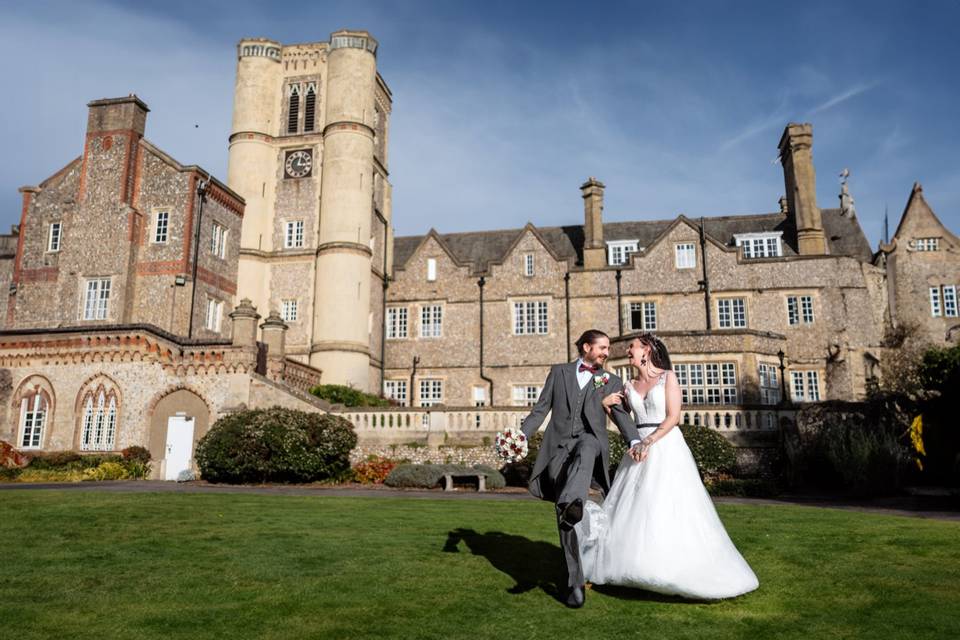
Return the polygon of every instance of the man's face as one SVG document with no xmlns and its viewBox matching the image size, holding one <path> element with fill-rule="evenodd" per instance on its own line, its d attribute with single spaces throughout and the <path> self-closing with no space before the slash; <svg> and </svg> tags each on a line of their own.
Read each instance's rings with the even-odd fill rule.
<svg viewBox="0 0 960 640">
<path fill-rule="evenodd" d="M 584 351 L 583 360 L 590 364 L 602 366 L 609 356 L 610 343 L 608 337 L 600 337 L 593 344 L 584 344 Z"/>
</svg>

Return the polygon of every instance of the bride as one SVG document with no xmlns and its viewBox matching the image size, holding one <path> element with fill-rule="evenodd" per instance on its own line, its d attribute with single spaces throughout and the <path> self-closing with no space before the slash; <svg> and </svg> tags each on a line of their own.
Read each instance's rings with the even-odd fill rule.
<svg viewBox="0 0 960 640">
<path fill-rule="evenodd" d="M 642 441 L 641 463 L 625 455 L 603 506 L 588 501 L 582 521 L 576 525 L 585 580 L 592 583 L 634 587 L 665 594 L 697 599 L 719 599 L 737 596 L 756 589 L 759 583 L 754 573 L 731 541 L 702 483 L 694 460 L 677 425 L 681 407 L 681 392 L 665 344 L 651 334 L 642 334 L 631 343 L 628 353 L 630 364 L 640 371 L 636 379 L 626 384 L 624 394 L 612 394 L 603 400 L 606 410 L 618 402 L 625 402 L 633 412 Z"/>
</svg>

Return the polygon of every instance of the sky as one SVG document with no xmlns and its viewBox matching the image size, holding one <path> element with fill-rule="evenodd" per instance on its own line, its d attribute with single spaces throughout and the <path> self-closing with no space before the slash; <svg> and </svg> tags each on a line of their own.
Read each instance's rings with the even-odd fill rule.
<svg viewBox="0 0 960 640">
<path fill-rule="evenodd" d="M 849 185 L 863 229 L 874 248 L 881 238 L 885 210 L 893 233 L 915 180 L 923 184 L 925 197 L 948 228 L 960 234 L 960 121 L 959 117 L 960 1 L 889 2 L 662 2 L 394 1 L 330 0 L 293 3 L 180 1 L 146 2 L 0 0 L 0 70 L 6 90 L 0 108 L 0 231 L 19 221 L 21 201 L 17 187 L 41 182 L 82 153 L 87 101 L 136 93 L 150 106 L 146 138 L 185 164 L 199 164 L 225 181 L 238 39 L 257 35 L 287 43 L 326 41 L 339 28 L 367 29 L 379 40 L 378 68 L 393 93 L 389 165 L 396 235 L 522 227 L 528 221 L 540 226 L 583 223 L 579 185 L 590 175 L 606 183 L 605 221 L 646 220 L 772 212 L 785 188 L 775 148 L 787 122 L 812 122 L 819 206 L 838 207 L 839 171 L 850 168 Z"/>
</svg>

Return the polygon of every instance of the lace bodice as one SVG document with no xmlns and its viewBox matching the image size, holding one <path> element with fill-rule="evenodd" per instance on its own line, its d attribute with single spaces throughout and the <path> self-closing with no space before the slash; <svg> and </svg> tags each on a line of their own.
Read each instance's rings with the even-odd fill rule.
<svg viewBox="0 0 960 640">
<path fill-rule="evenodd" d="M 660 376 L 657 382 L 648 392 L 645 397 L 638 393 L 631 382 L 625 383 L 630 405 L 633 408 L 636 424 L 658 424 L 664 421 L 666 417 L 665 387 L 666 373 Z"/>
</svg>

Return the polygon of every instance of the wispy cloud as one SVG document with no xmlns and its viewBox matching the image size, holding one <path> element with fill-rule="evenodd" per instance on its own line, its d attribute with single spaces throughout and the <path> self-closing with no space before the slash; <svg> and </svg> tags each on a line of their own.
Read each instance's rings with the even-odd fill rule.
<svg viewBox="0 0 960 640">
<path fill-rule="evenodd" d="M 815 115 L 831 109 L 852 99 L 878 86 L 880 82 L 872 82 L 859 84 L 831 98 L 809 110 L 806 114 L 807 117 Z"/>
</svg>

